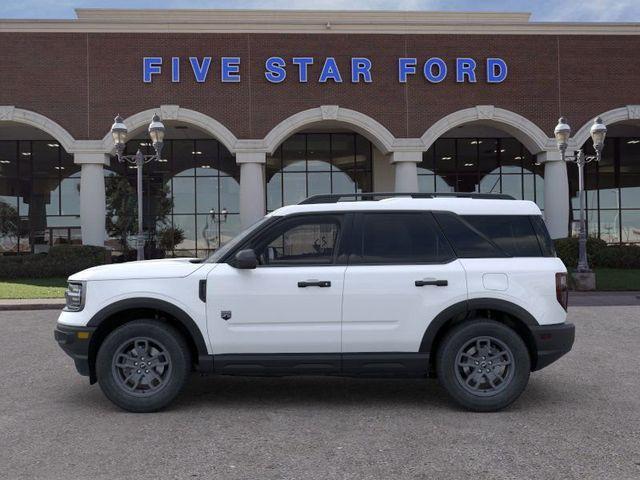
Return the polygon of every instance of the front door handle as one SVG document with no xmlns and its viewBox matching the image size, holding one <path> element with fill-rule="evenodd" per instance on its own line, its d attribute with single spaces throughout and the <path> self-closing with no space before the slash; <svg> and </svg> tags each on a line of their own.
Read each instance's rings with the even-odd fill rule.
<svg viewBox="0 0 640 480">
<path fill-rule="evenodd" d="M 448 281 L 446 280 L 424 279 L 422 280 L 416 280 L 415 282 L 415 286 L 417 287 L 428 286 L 436 286 L 440 287 L 444 286 L 448 286 Z"/>
<path fill-rule="evenodd" d="M 304 288 L 314 286 L 324 288 L 331 287 L 331 283 L 330 281 L 308 280 L 306 281 L 299 281 L 298 283 L 298 287 L 300 288 Z"/>
</svg>

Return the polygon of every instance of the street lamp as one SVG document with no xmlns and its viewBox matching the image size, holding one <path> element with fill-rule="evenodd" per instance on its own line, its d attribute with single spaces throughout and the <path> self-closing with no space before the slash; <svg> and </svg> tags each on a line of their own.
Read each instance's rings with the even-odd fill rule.
<svg viewBox="0 0 640 480">
<path fill-rule="evenodd" d="M 587 241 L 587 237 L 585 213 L 584 169 L 584 167 L 587 164 L 593 161 L 599 162 L 600 161 L 607 129 L 600 117 L 597 117 L 591 127 L 590 132 L 596 156 L 589 156 L 585 155 L 582 149 L 570 155 L 566 154 L 571 132 L 571 129 L 564 117 L 561 117 L 554 131 L 557 144 L 562 156 L 562 160 L 576 163 L 578 167 L 579 198 L 580 204 L 579 235 L 579 258 L 576 271 L 579 273 L 591 273 L 588 263 L 586 247 Z"/>
<path fill-rule="evenodd" d="M 228 215 L 228 211 L 224 206 L 218 215 L 214 208 L 210 209 L 209 216 L 203 229 L 203 236 L 207 244 L 207 249 L 210 250 L 210 243 L 218 237 L 218 227 L 216 223 L 221 225 L 222 223 L 226 223 Z"/>
<path fill-rule="evenodd" d="M 148 128 L 148 132 L 151 139 L 155 152 L 153 155 L 144 155 L 139 148 L 135 155 L 125 155 L 124 153 L 128 130 L 121 116 L 117 115 L 111 128 L 111 132 L 116 150 L 116 154 L 119 162 L 127 162 L 135 166 L 137 170 L 137 196 L 138 218 L 138 233 L 136 239 L 137 260 L 144 260 L 143 211 L 143 196 L 142 173 L 143 165 L 154 160 L 160 160 L 162 151 L 165 132 L 165 127 L 158 115 L 154 114 Z"/>
</svg>

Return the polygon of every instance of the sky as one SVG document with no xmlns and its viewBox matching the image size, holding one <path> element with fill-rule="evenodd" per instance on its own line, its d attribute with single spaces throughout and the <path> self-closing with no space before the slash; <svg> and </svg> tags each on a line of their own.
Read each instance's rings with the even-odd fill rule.
<svg viewBox="0 0 640 480">
<path fill-rule="evenodd" d="M 330 9 L 371 10 L 482 11 L 502 11 L 531 12 L 533 21 L 598 22 L 640 22 L 640 0 L 396 0 L 212 0 L 0 0 L 0 18 L 75 18 L 74 8 L 157 8 L 160 3 L 163 8 L 232 8 L 255 9 Z"/>
</svg>

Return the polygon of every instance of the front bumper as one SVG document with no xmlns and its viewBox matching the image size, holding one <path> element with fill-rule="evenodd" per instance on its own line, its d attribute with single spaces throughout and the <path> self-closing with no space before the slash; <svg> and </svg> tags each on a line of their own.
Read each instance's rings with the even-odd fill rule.
<svg viewBox="0 0 640 480">
<path fill-rule="evenodd" d="M 54 330 L 54 338 L 62 349 L 66 353 L 73 359 L 78 373 L 84 376 L 90 376 L 89 357 L 89 347 L 90 341 L 95 329 L 91 327 L 77 327 L 62 325 L 58 324 Z"/>
<path fill-rule="evenodd" d="M 561 324 L 556 324 L 531 327 L 531 331 L 533 335 L 536 347 L 537 357 L 533 370 L 539 370 L 554 362 L 570 351 L 573 345 L 575 337 L 575 326 L 570 323 L 563 323 Z"/>
</svg>

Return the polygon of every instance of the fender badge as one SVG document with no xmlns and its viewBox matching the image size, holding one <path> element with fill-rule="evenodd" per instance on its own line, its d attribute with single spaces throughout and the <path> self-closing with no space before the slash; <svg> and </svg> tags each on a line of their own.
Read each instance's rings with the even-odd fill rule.
<svg viewBox="0 0 640 480">
<path fill-rule="evenodd" d="M 221 311 L 221 318 L 226 321 L 232 318 L 232 312 L 230 311 Z"/>
</svg>

